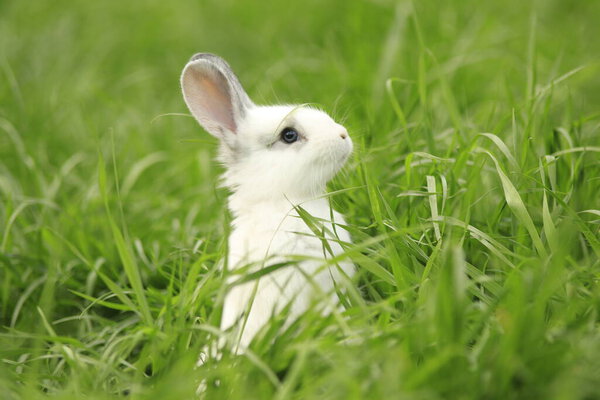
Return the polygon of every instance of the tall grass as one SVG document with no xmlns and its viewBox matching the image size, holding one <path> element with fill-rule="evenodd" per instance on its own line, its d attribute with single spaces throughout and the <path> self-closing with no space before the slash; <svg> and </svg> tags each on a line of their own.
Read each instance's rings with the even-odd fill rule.
<svg viewBox="0 0 600 400">
<path fill-rule="evenodd" d="M 350 399 L 600 399 L 600 259 L 600 70 L 600 3 L 591 1 L 421 2 L 390 1 L 286 2 L 36 1 L 0 2 L 0 399 L 104 399 L 116 397 L 169 400 L 193 398 L 200 381 L 206 384 L 205 398 Z M 345 254 L 358 266 L 359 276 L 347 290 L 344 313 L 325 317 L 312 310 L 289 327 L 274 317 L 244 356 L 228 354 L 195 367 L 200 350 L 224 334 L 217 329 L 226 286 L 218 263 L 225 257 L 229 217 L 225 208 L 226 192 L 216 187 L 220 168 L 213 160 L 216 143 L 188 116 L 179 91 L 178 76 L 189 55 L 199 51 L 215 52 L 228 59 L 257 103 L 316 102 L 348 126 L 357 149 L 350 163 L 330 185 L 332 204 L 346 215 L 354 243 Z"/>
</svg>

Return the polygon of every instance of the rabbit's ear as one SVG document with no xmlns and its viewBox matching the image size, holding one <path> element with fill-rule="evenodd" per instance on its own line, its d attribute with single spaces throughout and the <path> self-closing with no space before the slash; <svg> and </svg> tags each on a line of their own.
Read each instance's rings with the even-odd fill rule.
<svg viewBox="0 0 600 400">
<path fill-rule="evenodd" d="M 228 134 L 237 134 L 239 123 L 244 117 L 248 108 L 252 108 L 253 104 L 228 64 L 221 58 L 215 55 L 206 53 L 201 53 L 193 56 L 184 69 L 181 78 L 182 91 L 186 103 L 192 114 L 205 129 L 214 136 L 224 140 Z"/>
</svg>

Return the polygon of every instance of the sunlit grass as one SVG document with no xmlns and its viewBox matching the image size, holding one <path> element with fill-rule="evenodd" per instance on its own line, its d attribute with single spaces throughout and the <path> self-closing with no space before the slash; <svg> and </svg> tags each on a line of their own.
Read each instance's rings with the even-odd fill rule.
<svg viewBox="0 0 600 400">
<path fill-rule="evenodd" d="M 0 399 L 99 399 L 103 398 L 193 399 L 200 382 L 206 383 L 205 398 L 350 399 L 406 398 L 411 399 L 599 399 L 600 333 L 598 318 L 600 303 L 600 86 L 599 71 L 600 3 L 594 2 L 395 2 L 380 1 L 244 3 L 240 2 L 80 2 L 3 2 L 0 11 Z M 358 279 L 343 289 L 345 310 L 323 318 L 316 307 L 288 327 L 283 316 L 275 317 L 242 357 L 226 352 L 196 368 L 199 352 L 229 335 L 217 329 L 227 284 L 218 266 L 225 256 L 229 222 L 225 191 L 218 188 L 219 166 L 213 160 L 216 144 L 187 114 L 177 83 L 187 58 L 198 51 L 212 51 L 228 59 L 257 103 L 317 103 L 346 124 L 357 148 L 353 158 L 330 186 L 332 204 L 346 216 L 353 242 L 342 257 L 351 258 L 359 270 Z M 318 235 L 319 222 L 301 213 Z"/>
</svg>

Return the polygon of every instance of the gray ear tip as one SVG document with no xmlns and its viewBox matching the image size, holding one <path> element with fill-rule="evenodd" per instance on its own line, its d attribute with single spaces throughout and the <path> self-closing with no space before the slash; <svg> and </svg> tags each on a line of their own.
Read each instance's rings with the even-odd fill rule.
<svg viewBox="0 0 600 400">
<path fill-rule="evenodd" d="M 189 62 L 191 62 L 201 60 L 213 61 L 216 60 L 222 60 L 222 58 L 214 54 L 210 53 L 196 53 L 190 58 Z"/>
</svg>

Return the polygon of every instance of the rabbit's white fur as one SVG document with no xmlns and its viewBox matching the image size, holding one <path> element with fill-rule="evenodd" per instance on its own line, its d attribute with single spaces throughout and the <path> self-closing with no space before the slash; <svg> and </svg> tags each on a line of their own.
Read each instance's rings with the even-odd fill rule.
<svg viewBox="0 0 600 400">
<path fill-rule="evenodd" d="M 191 112 L 207 131 L 221 140 L 219 159 L 226 167 L 222 183 L 231 190 L 228 206 L 233 216 L 227 267 L 230 273 L 228 284 L 242 278 L 234 271 L 245 266 L 251 273 L 265 267 L 290 260 L 289 255 L 299 255 L 306 258 L 294 265 L 285 266 L 255 280 L 232 286 L 225 298 L 220 329 L 225 330 L 235 326 L 240 350 L 246 348 L 256 333 L 273 315 L 289 305 L 290 318 L 294 318 L 306 310 L 316 295 L 329 302 L 323 306 L 324 313 L 338 306 L 334 286 L 341 281 L 343 275 L 352 276 L 355 268 L 347 262 L 326 266 L 323 259 L 331 257 L 322 242 L 299 216 L 294 206 L 299 205 L 310 214 L 323 222 L 331 253 L 340 254 L 343 250 L 339 242 L 351 242 L 348 233 L 338 225 L 345 225 L 343 217 L 331 209 L 328 200 L 323 197 L 326 184 L 344 164 L 352 150 L 352 142 L 345 128 L 334 121 L 323 111 L 304 106 L 254 106 L 225 60 L 210 54 L 197 54 L 184 68 L 181 80 L 184 98 Z M 290 144 L 281 141 L 281 131 L 285 128 L 292 128 L 300 134 L 300 140 Z"/>
</svg>

